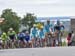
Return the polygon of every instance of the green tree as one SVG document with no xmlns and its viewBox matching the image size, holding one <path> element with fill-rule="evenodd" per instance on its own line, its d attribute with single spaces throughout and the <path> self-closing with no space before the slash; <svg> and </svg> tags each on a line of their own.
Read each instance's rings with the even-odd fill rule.
<svg viewBox="0 0 75 56">
<path fill-rule="evenodd" d="M 22 23 L 25 27 L 26 26 L 28 25 L 30 30 L 31 26 L 32 27 L 35 22 L 36 16 L 33 15 L 35 14 L 28 13 L 23 17 L 22 22 Z"/>
<path fill-rule="evenodd" d="M 1 26 L 1 30 L 7 32 L 10 27 L 12 27 L 17 33 L 19 29 L 20 17 L 18 17 L 16 13 L 11 10 L 13 9 L 6 9 L 2 11 L 2 13 L 1 17 L 5 19 L 4 21 L 0 26 Z"/>
</svg>

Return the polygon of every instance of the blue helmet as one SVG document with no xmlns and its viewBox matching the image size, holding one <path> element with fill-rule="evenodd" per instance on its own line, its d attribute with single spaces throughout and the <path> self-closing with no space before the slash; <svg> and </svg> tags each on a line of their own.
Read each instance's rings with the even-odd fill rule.
<svg viewBox="0 0 75 56">
<path fill-rule="evenodd" d="M 57 20 L 57 25 L 60 25 L 60 20 Z"/>
</svg>

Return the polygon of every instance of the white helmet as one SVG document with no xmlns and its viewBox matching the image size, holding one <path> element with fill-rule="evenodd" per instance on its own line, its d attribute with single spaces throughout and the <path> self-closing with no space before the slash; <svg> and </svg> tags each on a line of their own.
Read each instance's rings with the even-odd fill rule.
<svg viewBox="0 0 75 56">
<path fill-rule="evenodd" d="M 29 33 L 27 30 L 26 33 Z"/>
<path fill-rule="evenodd" d="M 36 27 L 36 24 L 33 24 L 33 27 Z"/>
<path fill-rule="evenodd" d="M 9 30 L 13 30 L 13 28 L 9 28 Z"/>
</svg>

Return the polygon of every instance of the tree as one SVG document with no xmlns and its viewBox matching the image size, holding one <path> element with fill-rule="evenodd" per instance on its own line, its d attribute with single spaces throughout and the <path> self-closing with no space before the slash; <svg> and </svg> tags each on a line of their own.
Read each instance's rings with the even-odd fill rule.
<svg viewBox="0 0 75 56">
<path fill-rule="evenodd" d="M 27 13 L 26 16 L 23 17 L 22 22 L 23 25 L 26 26 L 28 25 L 30 30 L 31 26 L 32 27 L 35 22 L 36 16 L 33 15 L 35 14 Z"/>
<path fill-rule="evenodd" d="M 0 26 L 1 26 L 1 30 L 7 32 L 10 27 L 12 27 L 17 33 L 19 29 L 20 17 L 18 17 L 16 13 L 11 10 L 13 9 L 6 9 L 2 11 L 1 19 L 2 18 L 6 19 L 4 21 Z"/>
</svg>

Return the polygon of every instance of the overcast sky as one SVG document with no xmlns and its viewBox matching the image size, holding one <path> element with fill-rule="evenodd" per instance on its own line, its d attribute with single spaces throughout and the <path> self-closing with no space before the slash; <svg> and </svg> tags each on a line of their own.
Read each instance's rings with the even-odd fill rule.
<svg viewBox="0 0 75 56">
<path fill-rule="evenodd" d="M 29 12 L 33 13 L 39 17 L 45 17 L 43 16 L 47 17 L 50 16 L 48 17 L 52 16 L 50 17 L 55 16 L 75 16 L 75 0 L 0 0 L 0 15 L 2 11 L 2 10 L 8 8 L 14 9 L 12 10 L 16 12 L 17 12 L 19 16 L 23 16 L 24 15 L 28 12 Z"/>
</svg>

